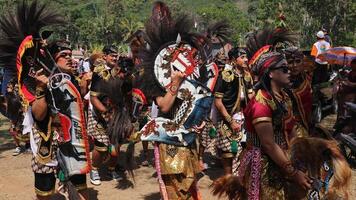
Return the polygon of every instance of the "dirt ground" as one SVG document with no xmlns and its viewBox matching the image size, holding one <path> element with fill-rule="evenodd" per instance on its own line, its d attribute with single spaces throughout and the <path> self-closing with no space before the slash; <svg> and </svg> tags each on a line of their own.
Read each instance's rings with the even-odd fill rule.
<svg viewBox="0 0 356 200">
<path fill-rule="evenodd" d="M 0 121 L 0 200 L 21 200 L 34 199 L 34 182 L 33 175 L 30 166 L 31 153 L 26 153 L 16 156 L 12 156 L 14 146 L 8 133 L 9 123 L 1 116 Z M 148 167 L 144 167 L 140 166 L 135 172 L 135 185 L 131 180 L 121 181 L 103 180 L 101 186 L 94 186 L 90 184 L 88 176 L 87 181 L 91 199 L 94 200 L 98 199 L 103 200 L 159 200 L 160 198 L 157 181 L 156 182 L 155 172 L 152 166 Z M 199 180 L 198 184 L 204 200 L 218 199 L 211 195 L 209 187 L 214 179 L 222 175 L 222 170 L 213 160 L 209 159 L 210 168 L 205 172 L 199 175 Z M 350 199 L 356 198 L 356 171 L 353 169 L 352 178 L 352 195 Z M 325 127 L 330 128 L 335 117 L 336 116 L 329 116 L 324 121 Z M 136 157 L 139 165 L 141 160 L 140 151 L 142 150 L 142 146 L 138 143 L 136 150 Z M 57 194 L 51 199 L 56 200 L 64 200 L 63 196 Z"/>
</svg>

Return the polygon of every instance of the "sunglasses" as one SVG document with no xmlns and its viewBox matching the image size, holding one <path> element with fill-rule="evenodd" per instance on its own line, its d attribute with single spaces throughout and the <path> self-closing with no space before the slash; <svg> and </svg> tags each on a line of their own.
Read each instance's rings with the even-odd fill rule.
<svg viewBox="0 0 356 200">
<path fill-rule="evenodd" d="M 289 71 L 289 70 L 288 66 L 284 65 L 276 68 L 271 69 L 274 70 L 278 70 L 284 73 L 288 73 Z"/>
</svg>

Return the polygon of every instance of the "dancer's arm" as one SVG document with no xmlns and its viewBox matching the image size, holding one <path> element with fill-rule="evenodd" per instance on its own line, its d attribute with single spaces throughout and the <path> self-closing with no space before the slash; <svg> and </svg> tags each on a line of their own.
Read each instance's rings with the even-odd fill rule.
<svg viewBox="0 0 356 200">
<path fill-rule="evenodd" d="M 222 98 L 215 97 L 214 103 L 217 109 L 223 117 L 230 125 L 233 131 L 236 132 L 240 131 L 241 130 L 241 126 L 234 120 L 233 121 L 232 117 L 227 111 L 222 101 Z"/>
<path fill-rule="evenodd" d="M 172 70 L 171 79 L 171 84 L 169 89 L 168 87 L 168 92 L 163 96 L 164 97 L 160 96 L 156 98 L 156 102 L 161 112 L 165 113 L 169 112 L 174 103 L 175 100 L 181 83 L 183 81 L 185 74 L 179 71 Z"/>
<path fill-rule="evenodd" d="M 98 74 L 93 72 L 92 77 L 90 89 L 90 102 L 96 110 L 102 113 L 103 113 L 107 112 L 107 108 L 104 105 L 99 99 L 98 96 L 100 95 L 99 90 L 98 88 L 101 80 L 102 80 Z"/>
<path fill-rule="evenodd" d="M 107 109 L 98 98 L 99 97 L 91 95 L 90 97 L 90 101 L 94 108 L 98 110 L 99 112 L 103 113 L 107 112 Z"/>
<path fill-rule="evenodd" d="M 47 103 L 45 95 L 45 91 L 47 87 L 48 81 L 49 83 L 48 77 L 43 74 L 42 75 L 43 69 L 42 69 L 38 71 L 37 70 L 35 77 L 37 82 L 36 85 L 36 98 L 34 102 L 32 104 L 32 113 L 34 117 L 37 121 L 41 121 L 46 117 L 48 109 Z"/>
<path fill-rule="evenodd" d="M 286 164 L 290 163 L 290 162 L 286 155 L 283 151 L 278 144 L 275 143 L 273 134 L 273 127 L 271 122 L 262 122 L 255 124 L 254 127 L 260 140 L 263 149 L 274 162 L 288 173 L 290 173 L 290 171 L 285 169 L 287 168 Z M 306 174 L 296 169 L 295 174 L 291 175 L 295 181 L 301 186 L 306 189 L 311 187 L 311 181 Z"/>
</svg>

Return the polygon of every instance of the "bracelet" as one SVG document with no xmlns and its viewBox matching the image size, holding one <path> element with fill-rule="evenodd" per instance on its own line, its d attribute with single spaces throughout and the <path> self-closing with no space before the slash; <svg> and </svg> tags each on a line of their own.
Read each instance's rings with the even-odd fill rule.
<svg viewBox="0 0 356 200">
<path fill-rule="evenodd" d="M 36 99 L 39 99 L 45 97 L 45 95 L 46 93 L 44 88 L 36 87 L 36 89 L 35 93 Z"/>
<path fill-rule="evenodd" d="M 292 177 L 296 175 L 297 171 L 297 170 L 292 164 L 289 160 L 288 162 L 287 162 L 283 165 L 283 169 L 284 169 L 288 177 Z"/>
<path fill-rule="evenodd" d="M 36 98 L 37 100 L 42 98 L 46 96 L 44 94 L 42 95 L 36 95 Z"/>
<path fill-rule="evenodd" d="M 173 96 L 177 95 L 178 91 L 178 87 L 177 86 L 172 84 L 168 89 L 168 90 Z"/>
<path fill-rule="evenodd" d="M 227 115 L 226 120 L 230 125 L 233 121 L 233 118 L 231 116 L 228 116 Z"/>
</svg>

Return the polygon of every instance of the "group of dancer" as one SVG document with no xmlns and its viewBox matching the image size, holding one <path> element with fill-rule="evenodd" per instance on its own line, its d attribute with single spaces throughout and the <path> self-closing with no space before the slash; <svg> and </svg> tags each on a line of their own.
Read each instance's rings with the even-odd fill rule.
<svg viewBox="0 0 356 200">
<path fill-rule="evenodd" d="M 17 92 L 16 106 L 8 102 L 4 112 L 12 116 L 15 108 L 18 135 L 28 134 L 30 138 L 35 191 L 38 199 L 49 199 L 55 192 L 56 178 L 60 181 L 59 191 L 72 199 L 88 199 L 86 174 L 90 172 L 90 182 L 94 185 L 101 185 L 99 167 L 106 166 L 110 178 L 119 179 L 118 168 L 125 167 L 133 177 L 133 145 L 139 141 L 144 142 L 145 159 L 148 159 L 147 141 L 154 145 L 154 163 L 162 199 L 203 199 L 198 189 L 197 175 L 202 169 L 202 155 L 212 139 L 216 140 L 216 145 L 225 175 L 214 182 L 213 194 L 220 195 L 227 194 L 230 199 L 295 199 L 298 195 L 311 197 L 310 191 L 316 191 L 319 196 L 327 194 L 329 185 L 343 198 L 347 198 L 347 186 L 350 181 L 351 172 L 347 164 L 343 167 L 342 173 L 336 169 L 337 165 L 346 163 L 333 143 L 309 138 L 313 126 L 311 122 L 312 102 L 311 73 L 306 72 L 303 66 L 308 58 L 295 46 L 297 39 L 291 31 L 281 27 L 264 29 L 255 32 L 247 38 L 246 47 L 233 47 L 225 54 L 213 54 L 213 42 L 219 41 L 223 46 L 228 43 L 229 31 L 228 25 L 222 22 L 215 23 L 202 33 L 194 32 L 190 16 L 183 15 L 173 18 L 167 5 L 161 2 L 154 3 L 152 13 L 145 25 L 144 31 L 135 32 L 129 44 L 131 51 L 131 56 L 118 59 L 118 49 L 113 45 L 106 45 L 101 53 L 92 54 L 88 60 L 90 68 L 88 72 L 79 74 L 72 58 L 72 50 L 68 40 L 49 41 L 52 32 L 44 29 L 54 25 L 63 26 L 66 20 L 46 5 L 33 1 L 30 5 L 25 2 L 18 4 L 17 12 L 6 14 L 0 19 L 0 27 L 5 39 L 0 40 L 0 65 L 12 73 Z M 310 161 L 299 157 L 312 141 L 321 148 L 310 153 L 319 156 L 316 170 L 309 172 Z M 128 142 L 126 166 L 117 166 L 120 147 Z M 331 177 L 330 172 L 335 174 L 337 187 L 329 183 Z M 325 184 L 316 189 L 315 180 L 320 180 Z"/>
</svg>

